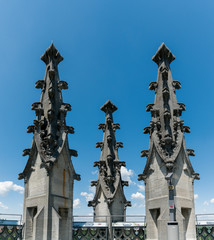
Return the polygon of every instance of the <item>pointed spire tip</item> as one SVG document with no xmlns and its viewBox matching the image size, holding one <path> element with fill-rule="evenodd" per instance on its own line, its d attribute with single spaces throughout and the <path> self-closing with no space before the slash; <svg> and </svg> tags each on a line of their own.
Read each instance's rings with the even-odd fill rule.
<svg viewBox="0 0 214 240">
<path fill-rule="evenodd" d="M 52 60 L 50 59 L 55 59 L 57 64 L 59 64 L 63 59 L 63 58 L 60 54 L 58 50 L 56 48 L 53 43 L 53 42 L 52 40 L 50 46 L 46 49 L 45 53 L 41 56 L 41 60 L 44 61 L 46 65 Z"/>
<path fill-rule="evenodd" d="M 169 49 L 165 44 L 164 41 L 158 49 L 156 53 L 153 57 L 152 60 L 158 64 L 159 66 L 160 64 L 160 63 L 164 61 L 168 61 L 169 65 L 174 59 L 175 61 L 175 57 Z"/>
<path fill-rule="evenodd" d="M 100 109 L 106 113 L 109 109 L 112 113 L 117 110 L 117 108 L 109 99 Z"/>
</svg>

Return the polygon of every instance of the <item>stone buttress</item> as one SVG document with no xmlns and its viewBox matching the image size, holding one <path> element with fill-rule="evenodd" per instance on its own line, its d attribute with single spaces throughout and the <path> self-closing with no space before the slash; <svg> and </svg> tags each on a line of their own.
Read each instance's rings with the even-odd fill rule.
<svg viewBox="0 0 214 240">
<path fill-rule="evenodd" d="M 140 155 L 147 158 L 146 166 L 142 174 L 139 175 L 139 180 L 144 180 L 145 184 L 146 222 L 147 220 L 147 240 L 167 240 L 167 223 L 169 219 L 170 212 L 169 207 L 169 189 L 173 190 L 174 206 L 170 206 L 175 214 L 175 221 L 177 221 L 179 226 L 179 239 L 196 240 L 194 194 L 193 185 L 195 179 L 199 179 L 199 174 L 195 173 L 190 161 L 189 156 L 194 156 L 194 150 L 186 148 L 184 133 L 190 133 L 190 128 L 184 125 L 184 121 L 180 119 L 182 112 L 186 110 L 184 104 L 177 102 L 175 91 L 181 87 L 179 81 L 173 81 L 170 68 L 170 64 L 175 58 L 168 48 L 163 43 L 153 58 L 153 60 L 158 66 L 158 71 L 157 82 L 150 82 L 149 89 L 155 91 L 155 100 L 154 104 L 148 104 L 146 111 L 151 112 L 152 120 L 149 127 L 144 128 L 144 133 L 150 133 L 150 139 L 149 150 L 143 150 Z M 172 176 L 170 188 L 166 179 L 167 174 Z"/>
<path fill-rule="evenodd" d="M 73 198 L 73 187 L 74 179 L 80 180 L 80 176 L 76 174 L 71 161 L 71 156 L 77 156 L 77 151 L 69 149 L 68 140 L 68 133 L 74 133 L 73 127 L 67 126 L 65 120 L 67 112 L 71 110 L 70 104 L 63 102 L 61 93 L 62 89 L 67 89 L 69 85 L 64 81 L 60 81 L 58 71 L 58 64 L 64 59 L 52 43 L 41 58 L 46 63 L 46 70 L 44 80 L 40 80 L 36 82 L 36 88 L 41 89 L 42 93 L 40 102 L 36 102 L 32 104 L 32 108 L 35 112 L 37 117 L 33 125 L 29 126 L 27 130 L 28 133 L 33 133 L 33 139 L 31 148 L 23 150 L 23 156 L 29 155 L 26 166 L 23 172 L 19 174 L 19 179 L 24 179 L 25 183 L 24 210 L 23 216 L 24 226 L 23 232 L 24 240 L 72 240 L 72 234 Z"/>
<path fill-rule="evenodd" d="M 103 142 L 97 142 L 96 147 L 101 147 L 101 155 L 100 160 L 94 163 L 94 167 L 98 166 L 99 170 L 98 181 L 91 181 L 91 186 L 96 186 L 96 192 L 93 200 L 89 202 L 89 206 L 93 206 L 94 210 L 94 222 L 104 222 L 108 221 L 110 217 L 113 222 L 118 221 L 125 221 L 126 207 L 131 206 L 130 202 L 126 200 L 123 189 L 123 185 L 128 186 L 128 182 L 121 179 L 121 166 L 125 166 L 125 162 L 119 160 L 118 153 L 118 148 L 123 146 L 123 142 L 116 142 L 115 133 L 116 129 L 120 129 L 120 125 L 118 123 L 114 123 L 112 113 L 118 109 L 109 99 L 100 109 L 105 112 L 106 115 L 104 124 L 99 124 L 98 128 L 103 130 Z"/>
</svg>

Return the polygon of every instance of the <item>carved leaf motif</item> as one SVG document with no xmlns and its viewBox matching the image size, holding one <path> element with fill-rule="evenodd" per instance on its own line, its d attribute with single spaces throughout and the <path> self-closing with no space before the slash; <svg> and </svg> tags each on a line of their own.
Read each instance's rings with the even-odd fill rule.
<svg viewBox="0 0 214 240">
<path fill-rule="evenodd" d="M 155 104 L 149 104 L 146 106 L 146 110 L 147 112 L 151 111 L 154 105 Z"/>
<path fill-rule="evenodd" d="M 116 149 L 120 148 L 118 147 L 123 148 L 123 143 L 121 142 L 117 142 L 116 145 Z"/>
<path fill-rule="evenodd" d="M 68 89 L 68 83 L 65 81 L 59 81 L 58 85 L 59 89 Z"/>
<path fill-rule="evenodd" d="M 151 131 L 151 127 L 145 127 L 143 132 L 144 134 L 148 134 L 149 133 L 150 135 Z"/>
<path fill-rule="evenodd" d="M 176 89 L 180 89 L 181 87 L 181 83 L 178 81 L 174 80 L 173 83 L 173 87 Z"/>
<path fill-rule="evenodd" d="M 148 157 L 149 151 L 150 150 L 142 150 L 141 153 L 141 157 Z"/>
<path fill-rule="evenodd" d="M 31 125 L 27 127 L 27 133 L 31 133 L 34 132 L 35 128 L 35 126 L 33 125 Z"/>
<path fill-rule="evenodd" d="M 74 128 L 71 126 L 67 126 L 66 129 L 67 127 L 67 132 L 71 134 L 74 134 Z"/>
<path fill-rule="evenodd" d="M 31 149 L 24 149 L 23 152 L 22 156 L 25 156 L 30 155 L 31 151 Z"/>
<path fill-rule="evenodd" d="M 105 124 L 102 123 L 98 125 L 98 129 L 102 129 L 104 133 L 106 127 Z"/>
<path fill-rule="evenodd" d="M 187 149 L 187 151 L 188 155 L 193 156 L 195 156 L 194 150 L 192 149 Z"/>
<path fill-rule="evenodd" d="M 71 156 L 77 157 L 78 156 L 78 152 L 77 151 L 73 149 L 69 149 L 69 152 Z"/>
<path fill-rule="evenodd" d="M 38 80 L 35 84 L 35 88 L 40 89 L 42 89 L 43 90 L 45 86 L 45 81 L 43 80 Z"/>
<path fill-rule="evenodd" d="M 154 90 L 158 87 L 158 83 L 156 82 L 151 82 L 149 85 L 149 90 Z"/>
</svg>

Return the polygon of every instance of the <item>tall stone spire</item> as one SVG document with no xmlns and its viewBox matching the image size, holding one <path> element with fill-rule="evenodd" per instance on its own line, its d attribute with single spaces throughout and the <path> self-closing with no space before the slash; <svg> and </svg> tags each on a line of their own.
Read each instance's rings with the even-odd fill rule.
<svg viewBox="0 0 214 240">
<path fill-rule="evenodd" d="M 23 150 L 23 156 L 29 155 L 28 161 L 23 172 L 19 174 L 19 180 L 24 178 L 25 182 L 24 215 L 24 240 L 34 240 L 41 239 L 45 240 L 56 239 L 72 239 L 72 225 L 73 203 L 73 179 L 80 180 L 80 176 L 76 174 L 71 161 L 71 156 L 77 156 L 77 151 L 69 149 L 67 133 L 74 133 L 74 128 L 67 126 L 65 120 L 67 112 L 71 110 L 71 105 L 63 102 L 61 90 L 68 88 L 68 84 L 64 81 L 59 81 L 58 64 L 64 59 L 52 43 L 41 58 L 46 65 L 44 80 L 37 81 L 35 87 L 42 90 L 40 102 L 36 102 L 31 105 L 36 114 L 36 120 L 34 120 L 34 124 L 28 127 L 27 132 L 34 134 L 31 148 Z"/>
<path fill-rule="evenodd" d="M 194 171 L 188 155 L 194 156 L 194 150 L 186 148 L 184 133 L 190 133 L 190 128 L 184 125 L 184 121 L 180 118 L 185 108 L 185 104 L 177 102 L 175 91 L 181 88 L 180 82 L 173 80 L 170 68 L 170 64 L 175 58 L 168 48 L 163 43 L 160 47 L 155 55 L 152 59 L 158 66 L 158 71 L 157 82 L 150 82 L 149 89 L 155 91 L 155 99 L 154 104 L 148 104 L 146 111 L 151 111 L 152 120 L 149 127 L 144 128 L 144 133 L 150 133 L 150 139 L 149 150 L 144 150 L 140 153 L 142 157 L 147 157 L 147 161 L 143 173 L 139 175 L 139 180 L 144 180 L 145 184 L 147 227 L 147 239 L 159 239 L 163 240 L 167 239 L 166 232 L 166 225 L 169 220 L 169 214 L 172 212 L 169 209 L 169 192 L 166 177 L 168 175 L 172 176 L 171 183 L 173 186 L 173 201 L 175 201 L 175 211 L 174 205 L 170 207 L 174 212 L 179 226 L 180 240 L 187 239 L 196 239 L 195 232 L 195 217 L 194 202 L 193 185 L 194 179 L 199 179 L 199 176 Z"/>
<path fill-rule="evenodd" d="M 120 173 L 121 166 L 125 166 L 125 162 L 119 160 L 118 151 L 118 147 L 123 147 L 123 143 L 116 141 L 115 133 L 116 129 L 120 129 L 120 125 L 113 122 L 113 112 L 117 110 L 117 108 L 109 99 L 100 109 L 105 112 L 106 115 L 104 124 L 99 124 L 98 128 L 103 130 L 103 142 L 97 142 L 96 147 L 101 147 L 101 156 L 99 161 L 94 162 L 94 167 L 98 166 L 99 170 L 98 181 L 91 181 L 91 186 L 96 186 L 96 192 L 93 200 L 89 202 L 89 206 L 94 206 L 94 220 L 98 222 L 107 221 L 108 218 L 99 216 L 106 216 L 108 217 L 113 216 L 112 221 L 124 221 L 125 211 L 127 206 L 131 206 L 130 202 L 126 200 L 123 189 L 123 185 L 128 186 L 128 182 L 121 179 L 121 171 Z"/>
</svg>

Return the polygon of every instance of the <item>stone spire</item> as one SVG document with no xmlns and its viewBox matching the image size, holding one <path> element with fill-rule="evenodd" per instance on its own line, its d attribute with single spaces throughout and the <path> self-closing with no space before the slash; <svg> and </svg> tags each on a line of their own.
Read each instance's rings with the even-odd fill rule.
<svg viewBox="0 0 214 240">
<path fill-rule="evenodd" d="M 98 181 L 91 181 L 91 186 L 96 186 L 96 192 L 93 201 L 89 201 L 89 206 L 94 206 L 94 211 L 95 221 L 104 221 L 108 220 L 104 217 L 98 217 L 100 216 L 107 216 L 118 215 L 112 217 L 112 221 L 123 221 L 124 219 L 125 211 L 127 206 L 131 206 L 130 202 L 126 200 L 123 190 L 123 185 L 128 186 L 128 182 L 121 179 L 121 171 L 120 173 L 121 166 L 125 166 L 125 162 L 119 160 L 118 152 L 118 148 L 123 146 L 123 142 L 117 142 L 115 137 L 115 133 L 116 129 L 120 129 L 120 125 L 113 122 L 113 112 L 117 110 L 117 108 L 109 99 L 101 108 L 102 111 L 104 111 L 106 115 L 104 124 L 99 124 L 98 128 L 103 130 L 103 142 L 97 142 L 96 147 L 101 147 L 101 155 L 100 160 L 95 162 L 94 167 L 99 167 L 99 172 Z"/>
<path fill-rule="evenodd" d="M 52 228 L 54 224 L 59 224 L 59 221 L 65 222 L 60 225 L 60 231 L 65 228 L 69 228 L 64 233 L 65 239 L 71 239 L 72 225 L 67 226 L 68 222 L 72 223 L 73 183 L 74 179 L 80 180 L 80 176 L 76 174 L 70 159 L 71 156 L 77 156 L 77 151 L 69 149 L 67 133 L 74 133 L 74 128 L 66 125 L 65 117 L 68 111 L 71 111 L 71 105 L 63 102 L 61 90 L 68 88 L 68 84 L 64 81 L 59 81 L 58 64 L 64 59 L 52 43 L 49 48 L 44 53 L 41 58 L 46 65 L 44 80 L 37 81 L 35 87 L 42 90 L 40 102 L 36 102 L 31 105 L 36 114 L 36 120 L 34 120 L 34 124 L 28 127 L 27 132 L 34 134 L 31 148 L 23 150 L 23 156 L 29 155 L 29 159 L 23 172 L 19 174 L 19 179 L 25 179 L 24 221 L 26 226 L 25 239 L 55 239 L 51 234 L 60 234 L 52 231 L 57 231 Z M 32 221 L 40 223 L 39 232 L 37 226 L 29 227 Z M 43 224 L 41 228 L 41 220 Z"/>
<path fill-rule="evenodd" d="M 166 239 L 165 232 L 161 232 L 157 224 L 169 221 L 168 216 L 169 211 L 168 206 L 168 194 L 169 194 L 167 182 L 165 178 L 167 174 L 172 173 L 173 175 L 172 182 L 175 189 L 174 191 L 177 221 L 179 222 L 180 235 L 184 233 L 187 239 L 195 239 L 194 216 L 194 202 L 193 185 L 194 179 L 199 179 L 198 174 L 194 172 L 188 155 L 194 156 L 194 150 L 186 148 L 184 137 L 184 133 L 190 133 L 190 128 L 184 125 L 184 121 L 180 118 L 185 108 L 185 104 L 177 102 L 175 91 L 181 88 L 180 82 L 172 79 L 170 64 L 175 58 L 163 42 L 155 55 L 152 59 L 158 66 L 158 71 L 157 82 L 150 82 L 149 89 L 155 91 L 155 99 L 154 104 L 147 104 L 146 111 L 151 112 L 152 120 L 149 127 L 144 128 L 144 134 L 150 133 L 150 139 L 149 150 L 144 150 L 140 153 L 142 157 L 147 157 L 147 161 L 143 173 L 139 175 L 139 180 L 144 180 L 146 188 L 146 204 L 148 239 Z M 187 222 L 183 223 L 184 219 Z"/>
</svg>

